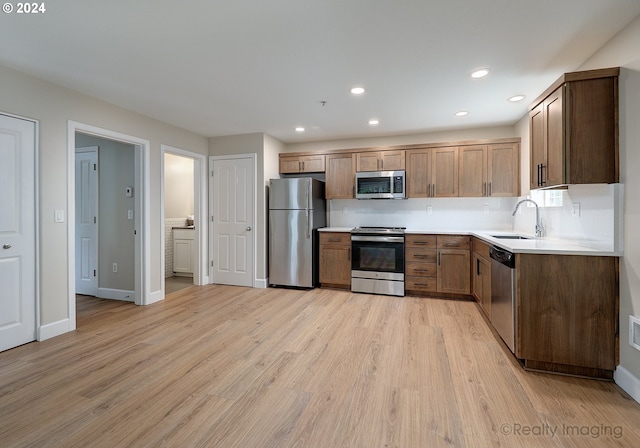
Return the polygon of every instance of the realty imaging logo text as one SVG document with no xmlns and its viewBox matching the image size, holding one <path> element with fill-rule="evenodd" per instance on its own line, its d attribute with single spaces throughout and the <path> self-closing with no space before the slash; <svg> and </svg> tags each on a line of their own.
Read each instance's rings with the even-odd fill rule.
<svg viewBox="0 0 640 448">
<path fill-rule="evenodd" d="M 618 439 L 622 437 L 623 431 L 622 426 L 594 425 L 566 425 L 556 426 L 547 424 L 533 425 L 525 425 L 517 423 L 505 423 L 500 426 L 500 434 L 507 435 L 530 436 L 544 436 L 553 437 L 557 435 L 566 436 L 587 436 L 592 438 L 611 437 Z"/>
</svg>

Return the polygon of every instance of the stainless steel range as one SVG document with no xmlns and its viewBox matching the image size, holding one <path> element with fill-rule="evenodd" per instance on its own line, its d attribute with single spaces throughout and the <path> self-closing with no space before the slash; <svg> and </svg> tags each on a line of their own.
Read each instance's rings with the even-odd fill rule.
<svg viewBox="0 0 640 448">
<path fill-rule="evenodd" d="M 405 292 L 404 258 L 405 250 L 405 227 L 357 227 L 351 230 L 352 254 L 351 287 L 352 291 L 377 294 L 404 296 Z"/>
</svg>

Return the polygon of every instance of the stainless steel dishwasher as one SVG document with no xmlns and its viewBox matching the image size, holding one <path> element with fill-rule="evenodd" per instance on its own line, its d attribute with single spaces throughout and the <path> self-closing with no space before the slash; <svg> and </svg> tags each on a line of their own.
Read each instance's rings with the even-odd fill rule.
<svg viewBox="0 0 640 448">
<path fill-rule="evenodd" d="M 490 246 L 491 272 L 491 321 L 493 326 L 511 351 L 515 353 L 515 307 L 516 285 L 515 254 L 495 246 Z"/>
</svg>

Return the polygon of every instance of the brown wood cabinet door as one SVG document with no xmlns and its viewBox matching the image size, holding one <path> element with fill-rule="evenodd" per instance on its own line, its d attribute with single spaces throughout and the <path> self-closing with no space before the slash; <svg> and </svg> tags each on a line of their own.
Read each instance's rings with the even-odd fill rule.
<svg viewBox="0 0 640 448">
<path fill-rule="evenodd" d="M 422 150 L 408 150 L 406 156 L 407 161 L 406 178 L 407 194 L 409 198 L 424 198 L 428 197 L 430 182 L 431 184 L 431 150 L 426 149 Z"/>
<path fill-rule="evenodd" d="M 616 366 L 616 357 L 619 291 L 618 280 L 618 261 L 616 257 L 518 254 L 516 261 L 517 281 L 518 280 L 516 354 L 520 359 L 599 369 L 614 370 Z"/>
<path fill-rule="evenodd" d="M 545 148 L 544 121 L 544 104 L 542 102 L 529 113 L 530 139 L 530 189 L 536 189 L 542 187 L 542 166 L 546 163 Z"/>
<path fill-rule="evenodd" d="M 352 154 L 341 154 L 337 155 L 326 155 L 326 176 L 325 193 L 326 199 L 350 199 L 354 197 L 355 167 L 355 156 Z"/>
<path fill-rule="evenodd" d="M 470 294 L 471 284 L 471 277 L 470 272 L 471 262 L 470 251 L 461 249 L 438 249 L 437 282 L 437 291 L 443 293 L 466 294 Z"/>
<path fill-rule="evenodd" d="M 432 150 L 432 169 L 431 174 L 432 192 L 431 196 L 436 197 L 458 197 L 458 147 L 449 147 L 447 148 L 436 148 Z"/>
<path fill-rule="evenodd" d="M 280 157 L 279 162 L 279 172 L 284 174 L 293 173 L 299 173 L 301 168 L 301 163 L 299 157 Z"/>
<path fill-rule="evenodd" d="M 309 173 L 316 172 L 325 172 L 325 155 L 318 155 L 316 156 L 304 156 L 300 158 L 301 164 L 301 172 Z"/>
<path fill-rule="evenodd" d="M 459 196 L 464 197 L 479 197 L 488 196 L 487 163 L 487 159 L 488 149 L 486 145 L 461 147 L 459 150 Z"/>
<path fill-rule="evenodd" d="M 546 167 L 543 171 L 543 180 L 544 186 L 552 186 L 565 183 L 565 155 L 564 132 L 563 96 L 564 88 L 560 87 L 544 101 L 544 118 L 546 145 Z"/>
<path fill-rule="evenodd" d="M 472 275 L 473 280 L 472 285 L 473 295 L 477 300 L 483 310 L 488 317 L 491 317 L 491 266 L 490 262 L 476 253 L 473 254 Z"/>
<path fill-rule="evenodd" d="M 380 165 L 382 170 L 405 170 L 405 164 L 406 150 L 398 150 L 396 151 L 383 151 L 380 153 L 381 165 Z"/>
<path fill-rule="evenodd" d="M 380 169 L 379 152 L 366 152 L 364 153 L 356 153 L 356 161 L 357 159 L 356 167 L 356 171 L 361 172 L 379 171 Z"/>
<path fill-rule="evenodd" d="M 510 143 L 506 144 L 496 144 L 488 145 L 487 160 L 487 177 L 488 181 L 487 190 L 487 196 L 498 197 L 511 197 L 519 195 L 519 190 L 520 178 L 519 174 L 520 170 L 519 161 L 519 144 L 515 143 Z M 463 196 L 462 191 L 459 195 Z"/>
<path fill-rule="evenodd" d="M 319 275 L 321 284 L 325 284 L 350 287 L 351 281 L 351 246 L 337 246 L 322 245 L 320 248 L 320 270 Z"/>
</svg>

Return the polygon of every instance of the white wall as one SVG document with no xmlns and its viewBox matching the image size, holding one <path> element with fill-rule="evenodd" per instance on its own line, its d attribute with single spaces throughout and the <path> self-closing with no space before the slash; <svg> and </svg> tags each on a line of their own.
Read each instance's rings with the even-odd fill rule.
<svg viewBox="0 0 640 448">
<path fill-rule="evenodd" d="M 183 218 L 186 220 L 188 216 L 194 214 L 194 160 L 190 158 L 168 153 L 165 153 L 164 157 L 165 201 L 165 218 Z"/>
<path fill-rule="evenodd" d="M 462 129 L 416 134 L 399 135 L 365 138 L 359 138 L 335 140 L 287 144 L 285 147 L 285 152 L 324 151 L 338 149 L 347 149 L 417 144 L 427 143 L 454 142 L 472 140 L 506 138 L 511 138 L 515 136 L 513 126 L 501 126 L 499 127 L 491 127 L 468 129 Z"/>
<path fill-rule="evenodd" d="M 151 197 L 150 211 L 151 267 L 151 281 L 150 288 L 152 292 L 161 290 L 161 264 L 164 258 L 160 252 L 161 245 L 160 162 L 160 145 L 165 144 L 203 154 L 208 152 L 207 141 L 204 137 L 58 86 L 0 65 L 0 107 L 2 111 L 38 120 L 40 124 L 39 163 L 40 202 L 39 206 L 40 220 L 40 321 L 42 325 L 64 321 L 69 318 L 68 302 L 69 294 L 67 283 L 69 269 L 67 255 L 67 223 L 53 223 L 55 209 L 68 211 L 75 204 L 67 204 L 67 125 L 70 120 L 149 140 L 151 144 L 150 167 Z"/>
<path fill-rule="evenodd" d="M 622 66 L 619 82 L 620 94 L 620 180 L 624 185 L 624 255 L 621 259 L 620 270 L 620 366 L 635 378 L 635 398 L 640 401 L 640 352 L 629 346 L 629 314 L 640 318 L 640 236 L 637 231 L 640 227 L 640 146 L 640 17 L 638 17 L 580 67 L 581 70 L 605 67 Z M 628 383 L 625 388 L 631 392 Z"/>
</svg>

